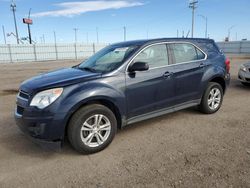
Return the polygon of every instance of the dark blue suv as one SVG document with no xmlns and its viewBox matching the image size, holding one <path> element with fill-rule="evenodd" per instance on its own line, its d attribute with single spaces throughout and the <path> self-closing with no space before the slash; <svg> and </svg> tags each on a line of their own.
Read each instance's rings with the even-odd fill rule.
<svg viewBox="0 0 250 188">
<path fill-rule="evenodd" d="M 221 106 L 224 94 L 230 80 L 230 62 L 222 53 L 213 40 L 207 39 L 191 39 L 169 38 L 165 39 L 144 40 L 124 42 L 111 45 L 103 49 L 82 63 L 76 66 L 55 71 L 34 77 L 22 83 L 17 98 L 17 107 L 15 113 L 15 118 L 19 128 L 31 138 L 40 142 L 61 145 L 66 137 L 77 151 L 85 153 L 92 153 L 100 151 L 109 145 L 115 136 L 117 129 L 127 125 L 175 111 L 194 106 L 198 106 L 201 112 L 208 114 L 216 113 Z"/>
</svg>

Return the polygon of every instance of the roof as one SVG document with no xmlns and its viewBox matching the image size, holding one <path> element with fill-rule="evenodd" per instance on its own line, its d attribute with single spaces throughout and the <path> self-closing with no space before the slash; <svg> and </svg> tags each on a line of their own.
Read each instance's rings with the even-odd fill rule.
<svg viewBox="0 0 250 188">
<path fill-rule="evenodd" d="M 195 42 L 210 42 L 214 41 L 212 39 L 198 38 L 158 38 L 156 39 L 139 40 L 128 41 L 117 43 L 116 43 L 112 45 L 123 46 L 128 46 L 139 45 L 139 46 L 147 44 L 162 42 L 167 42 L 178 41 Z"/>
</svg>

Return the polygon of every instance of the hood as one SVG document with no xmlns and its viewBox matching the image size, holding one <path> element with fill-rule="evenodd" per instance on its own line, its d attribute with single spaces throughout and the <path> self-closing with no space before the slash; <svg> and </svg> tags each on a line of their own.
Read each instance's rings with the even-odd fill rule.
<svg viewBox="0 0 250 188">
<path fill-rule="evenodd" d="M 74 84 L 101 77 L 101 73 L 94 73 L 74 68 L 66 68 L 58 70 L 39 75 L 27 80 L 22 83 L 20 89 L 28 93 L 31 93 L 47 89 L 58 87 L 65 87 L 65 86 Z"/>
</svg>

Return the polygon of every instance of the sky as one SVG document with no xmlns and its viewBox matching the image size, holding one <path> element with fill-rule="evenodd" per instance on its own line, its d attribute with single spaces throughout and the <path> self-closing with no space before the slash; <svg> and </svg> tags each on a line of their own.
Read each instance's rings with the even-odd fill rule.
<svg viewBox="0 0 250 188">
<path fill-rule="evenodd" d="M 57 42 L 64 43 L 75 42 L 75 32 L 74 28 L 77 28 L 77 42 L 92 43 L 97 41 L 97 30 L 100 43 L 112 43 L 124 40 L 124 27 L 126 27 L 126 40 L 169 37 L 177 37 L 178 29 L 180 37 L 184 31 L 185 37 L 191 29 L 192 21 L 192 10 L 188 8 L 189 0 L 72 0 L 74 1 L 66 0 L 62 1 L 58 0 L 16 0 L 16 10 L 17 24 L 20 37 L 28 37 L 27 25 L 22 23 L 22 19 L 28 16 L 29 9 L 31 8 L 31 17 L 33 20 L 31 27 L 32 39 L 39 43 L 42 42 L 50 43 L 54 42 L 54 32 L 55 30 Z M 222 41 L 228 34 L 228 29 L 231 28 L 230 36 L 231 40 L 240 40 L 244 38 L 250 39 L 250 13 L 249 9 L 250 5 L 250 0 L 198 0 L 198 6 L 195 12 L 195 26 L 194 37 L 205 37 L 205 19 L 199 15 L 202 15 L 208 18 L 208 31 L 209 37 L 218 41 Z M 6 34 L 11 32 L 15 33 L 13 15 L 10 9 L 11 0 L 0 0 L 0 26 L 4 26 Z M 16 43 L 15 38 L 12 36 L 6 38 L 8 43 Z M 4 43 L 3 32 L 0 32 L 0 44 Z"/>
</svg>

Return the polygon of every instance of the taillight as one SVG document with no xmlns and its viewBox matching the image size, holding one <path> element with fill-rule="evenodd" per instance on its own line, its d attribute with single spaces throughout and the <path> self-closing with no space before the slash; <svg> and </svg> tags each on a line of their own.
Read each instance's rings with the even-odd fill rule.
<svg viewBox="0 0 250 188">
<path fill-rule="evenodd" d="M 228 57 L 225 62 L 227 74 L 228 73 L 230 72 L 230 59 Z"/>
</svg>

